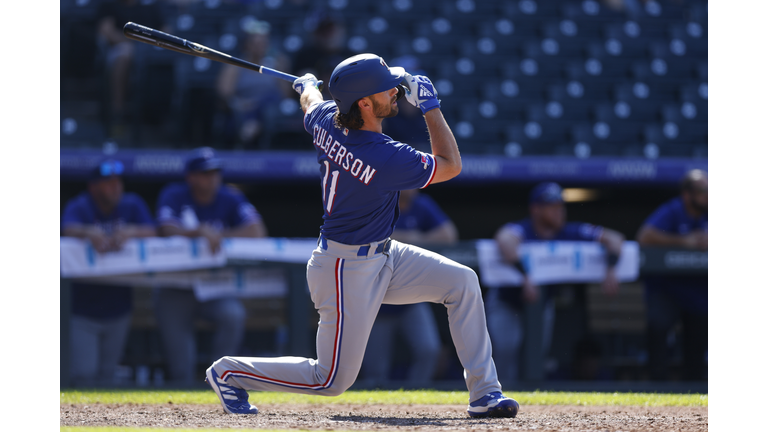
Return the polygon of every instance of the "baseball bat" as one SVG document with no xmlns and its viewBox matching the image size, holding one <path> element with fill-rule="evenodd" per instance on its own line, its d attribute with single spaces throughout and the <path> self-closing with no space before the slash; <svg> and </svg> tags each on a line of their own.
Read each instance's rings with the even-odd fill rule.
<svg viewBox="0 0 768 432">
<path fill-rule="evenodd" d="M 126 37 L 134 40 L 184 54 L 205 58 L 211 60 L 236 66 L 292 82 L 299 77 L 293 75 L 243 60 L 225 53 L 217 51 L 203 45 L 154 29 L 138 24 L 131 22 L 127 22 L 124 27 L 123 32 Z M 318 88 L 322 91 L 324 85 L 323 81 L 318 81 Z"/>
</svg>

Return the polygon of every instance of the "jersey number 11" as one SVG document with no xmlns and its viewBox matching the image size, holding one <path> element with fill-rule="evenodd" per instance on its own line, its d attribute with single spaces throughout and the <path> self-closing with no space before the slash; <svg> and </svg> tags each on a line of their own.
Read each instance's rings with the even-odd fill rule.
<svg viewBox="0 0 768 432">
<path fill-rule="evenodd" d="M 328 161 L 324 161 L 325 169 L 325 173 L 323 179 L 322 185 L 323 191 L 323 200 L 326 212 L 329 214 L 331 214 L 333 206 L 336 193 L 339 172 L 338 170 L 330 171 L 330 165 Z M 331 177 L 331 183 L 329 188 L 327 182 L 328 184 L 329 172 Z M 326 192 L 327 187 L 328 191 Z"/>
</svg>

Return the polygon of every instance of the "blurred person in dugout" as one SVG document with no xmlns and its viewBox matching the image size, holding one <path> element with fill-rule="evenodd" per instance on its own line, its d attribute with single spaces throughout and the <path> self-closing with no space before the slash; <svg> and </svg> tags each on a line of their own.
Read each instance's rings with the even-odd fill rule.
<svg viewBox="0 0 768 432">
<path fill-rule="evenodd" d="M 521 314 L 525 303 L 544 301 L 543 328 L 543 355 L 547 355 L 551 346 L 555 317 L 554 290 L 558 289 L 557 284 L 539 288 L 531 279 L 522 261 L 518 248 L 522 243 L 541 241 L 585 241 L 601 243 L 606 248 L 607 268 L 601 291 L 608 295 L 615 295 L 619 288 L 619 282 L 615 271 L 625 238 L 621 233 L 604 227 L 581 222 L 567 222 L 562 189 L 557 183 L 547 182 L 534 187 L 529 196 L 529 218 L 520 221 L 507 223 L 497 230 L 494 237 L 503 261 L 516 268 L 524 276 L 521 289 L 510 287 L 488 289 L 486 305 L 487 321 L 500 380 L 508 385 L 519 379 L 520 348 L 523 340 Z M 590 340 L 586 338 L 573 345 L 576 353 Z M 583 289 L 576 289 L 575 295 L 582 298 L 581 303 L 585 303 Z M 582 371 L 573 370 L 573 375 L 580 378 L 589 378 L 578 376 Z"/>
<path fill-rule="evenodd" d="M 126 38 L 123 33 L 123 26 L 128 22 L 134 22 L 166 32 L 170 32 L 170 26 L 166 23 L 166 18 L 159 2 L 150 2 L 139 0 L 107 0 L 100 3 L 97 13 L 97 42 L 104 58 L 109 86 L 109 103 L 107 107 L 110 135 L 116 138 L 123 137 L 127 125 L 130 76 L 130 70 L 135 55 L 136 43 Z"/>
<path fill-rule="evenodd" d="M 688 380 L 707 380 L 708 320 L 708 276 L 644 276 L 650 379 L 655 380 L 671 380 L 671 349 L 682 346 L 682 378 Z M 680 185 L 680 195 L 663 204 L 647 218 L 637 234 L 637 241 L 642 246 L 681 248 L 703 251 L 708 251 L 708 176 L 706 171 L 696 169 L 685 173 Z M 682 324 L 682 335 L 676 335 L 674 331 L 678 324 Z M 675 337 L 682 336 L 682 343 Z"/>
<path fill-rule="evenodd" d="M 435 316 L 430 303 L 419 303 L 407 305 L 382 304 L 373 326 L 362 364 L 362 374 L 365 380 L 373 384 L 387 383 L 393 373 L 393 359 L 396 355 L 395 340 L 398 335 L 407 342 L 410 353 L 410 360 L 406 378 L 409 383 L 428 385 L 434 378 L 443 348 Z M 432 198 L 415 190 L 405 190 L 400 192 L 398 203 L 399 217 L 391 237 L 396 240 L 421 246 L 427 248 L 431 245 L 451 245 L 458 241 L 458 233 L 455 225 Z"/>
<path fill-rule="evenodd" d="M 224 141 L 238 146 L 251 148 L 258 145 L 259 138 L 262 136 L 266 120 L 265 111 L 271 107 L 276 107 L 284 97 L 294 95 L 290 82 L 276 79 L 272 77 L 231 65 L 224 64 L 216 82 L 216 90 L 222 106 L 217 121 L 219 134 L 224 135 Z M 242 42 L 241 58 L 250 62 L 281 71 L 290 70 L 290 60 L 270 44 L 271 25 L 265 21 L 253 20 L 246 24 L 241 38 Z"/>
<path fill-rule="evenodd" d="M 346 26 L 342 16 L 321 10 L 311 13 L 305 21 L 311 30 L 311 41 L 293 54 L 293 64 L 295 75 L 301 76 L 307 73 L 313 73 L 318 79 L 327 83 L 335 67 L 344 60 L 356 54 L 347 47 L 347 35 Z M 328 90 L 329 85 L 325 85 L 323 92 L 325 99 L 332 99 Z"/>
<path fill-rule="evenodd" d="M 251 203 L 238 191 L 222 184 L 222 161 L 215 156 L 213 149 L 205 147 L 194 150 L 185 165 L 185 182 L 169 184 L 160 193 L 157 204 L 157 223 L 160 236 L 181 236 L 193 238 L 202 237 L 206 239 L 213 253 L 219 252 L 223 238 L 238 237 L 258 238 L 267 236 L 267 231 L 260 215 Z M 196 370 L 198 354 L 195 330 L 195 319 L 202 319 L 213 324 L 214 328 L 211 352 L 203 362 L 207 364 L 225 355 L 236 355 L 239 351 L 244 332 L 246 315 L 245 307 L 237 297 L 226 297 L 203 301 L 197 300 L 193 288 L 156 288 L 153 292 L 155 314 L 162 339 L 170 380 L 179 384 L 187 384 L 199 381 L 200 371 Z"/>
<path fill-rule="evenodd" d="M 71 366 L 71 377 L 74 382 L 81 385 L 114 384 L 116 369 L 122 357 L 131 322 L 132 302 L 132 288 L 128 286 L 109 285 L 74 281 L 71 286 L 72 313 L 70 326 Z M 132 193 L 124 193 L 122 180 L 123 164 L 115 160 L 105 160 L 93 169 L 88 179 L 87 190 L 69 201 L 62 214 L 61 231 L 62 236 L 86 239 L 97 253 L 106 253 L 120 250 L 127 239 L 139 237 L 154 237 L 156 233 L 153 219 L 147 205 L 141 197 Z"/>
</svg>

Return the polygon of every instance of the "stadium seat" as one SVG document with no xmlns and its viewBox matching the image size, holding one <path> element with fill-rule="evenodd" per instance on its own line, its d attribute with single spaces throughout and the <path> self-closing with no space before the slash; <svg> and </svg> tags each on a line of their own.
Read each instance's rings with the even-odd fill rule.
<svg viewBox="0 0 768 432">
<path fill-rule="evenodd" d="M 678 22 L 669 25 L 669 40 L 679 39 L 685 43 L 688 49 L 688 53 L 692 56 L 702 58 L 706 58 L 708 54 L 708 33 L 706 27 L 694 21 L 690 21 L 686 23 Z"/>
<path fill-rule="evenodd" d="M 644 129 L 644 141 L 646 144 L 653 143 L 658 147 L 658 157 L 686 157 L 701 156 L 702 148 L 706 148 L 706 143 L 687 142 L 683 141 L 676 131 L 675 127 L 669 126 L 665 127 L 662 123 L 648 124 Z"/>
<path fill-rule="evenodd" d="M 622 18 L 622 13 L 614 10 L 597 0 L 576 0 L 572 1 L 562 2 L 560 6 L 561 10 L 561 14 L 563 17 L 587 23 L 597 23 L 620 19 Z"/>
<path fill-rule="evenodd" d="M 540 22 L 548 18 L 557 17 L 559 12 L 556 2 L 542 0 L 538 1 L 534 0 L 520 0 L 516 1 L 510 1 L 504 2 L 501 8 L 501 14 L 506 17 L 515 20 L 534 22 Z"/>
</svg>

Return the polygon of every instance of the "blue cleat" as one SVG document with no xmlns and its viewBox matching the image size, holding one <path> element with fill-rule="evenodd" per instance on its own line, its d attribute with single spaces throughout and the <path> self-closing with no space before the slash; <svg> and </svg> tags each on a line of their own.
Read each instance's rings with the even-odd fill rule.
<svg viewBox="0 0 768 432">
<path fill-rule="evenodd" d="M 470 417 L 480 418 L 489 417 L 509 417 L 513 418 L 517 415 L 519 408 L 518 402 L 513 399 L 505 397 L 501 392 L 493 392 L 476 401 L 470 403 L 467 410 Z"/>
<path fill-rule="evenodd" d="M 206 372 L 206 377 L 205 381 L 209 384 L 217 395 L 226 413 L 235 414 L 258 414 L 258 408 L 252 405 L 248 401 L 249 394 L 243 389 L 237 388 L 227 384 L 226 381 L 220 378 L 211 366 Z"/>
</svg>

